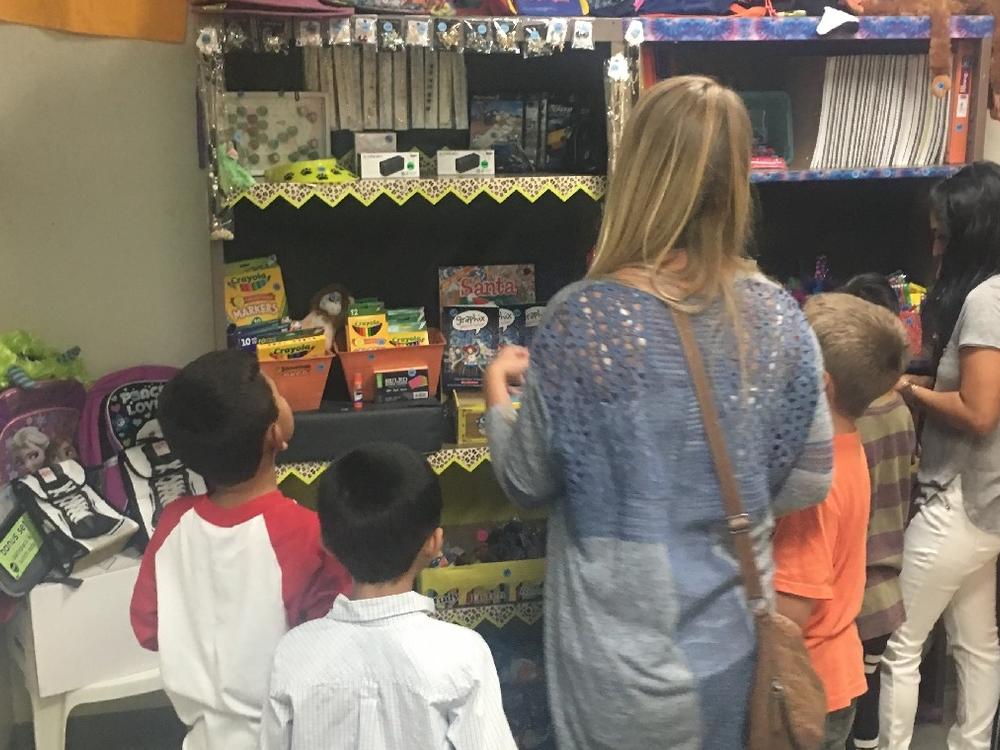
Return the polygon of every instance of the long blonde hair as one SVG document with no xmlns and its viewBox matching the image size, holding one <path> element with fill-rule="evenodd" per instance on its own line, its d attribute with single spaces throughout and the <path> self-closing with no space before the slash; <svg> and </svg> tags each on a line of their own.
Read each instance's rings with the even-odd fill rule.
<svg viewBox="0 0 1000 750">
<path fill-rule="evenodd" d="M 617 164 L 610 181 L 595 260 L 588 275 L 602 278 L 629 268 L 648 272 L 654 292 L 669 303 L 692 312 L 722 296 L 730 313 L 735 312 L 730 283 L 736 273 L 756 267 L 746 256 L 751 206 L 749 174 L 750 165 L 751 127 L 746 108 L 737 94 L 708 77 L 684 76 L 664 80 L 643 94 L 624 128 Z M 685 251 L 685 263 L 673 263 L 679 251 Z"/>
</svg>

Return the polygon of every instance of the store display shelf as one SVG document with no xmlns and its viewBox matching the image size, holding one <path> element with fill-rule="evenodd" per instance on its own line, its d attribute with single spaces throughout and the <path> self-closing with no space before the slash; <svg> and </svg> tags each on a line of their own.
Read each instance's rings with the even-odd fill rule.
<svg viewBox="0 0 1000 750">
<path fill-rule="evenodd" d="M 930 19 L 926 16 L 888 16 L 884 17 L 866 16 L 859 18 L 859 29 L 853 33 L 832 34 L 821 38 L 816 32 L 819 17 L 797 17 L 758 18 L 738 17 L 647 17 L 642 19 L 644 42 L 741 42 L 764 41 L 801 41 L 835 39 L 870 40 L 893 40 L 926 39 L 930 38 Z M 994 22 L 990 16 L 953 16 L 951 20 L 951 38 L 984 38 L 993 35 Z M 623 29 L 627 29 L 634 19 L 624 19 Z"/>
<path fill-rule="evenodd" d="M 482 195 L 500 203 L 516 195 L 533 202 L 545 195 L 553 195 L 564 202 L 580 192 L 595 200 L 602 198 L 606 188 L 606 178 L 601 176 L 555 175 L 527 175 L 523 176 L 452 177 L 424 179 L 355 180 L 351 182 L 332 184 L 260 183 L 231 197 L 227 204 L 234 205 L 245 200 L 262 209 L 281 199 L 298 208 L 315 197 L 333 208 L 346 199 L 350 198 L 368 206 L 384 195 L 399 205 L 415 198 L 420 198 L 435 205 L 447 196 L 453 196 L 467 204 Z"/>
<path fill-rule="evenodd" d="M 874 168 L 852 169 L 771 171 L 756 171 L 751 174 L 751 181 L 755 183 L 778 183 L 832 181 L 900 179 L 912 179 L 946 177 L 958 171 L 962 167 L 951 165 L 908 168 Z"/>
<path fill-rule="evenodd" d="M 367 405 L 361 410 L 354 410 L 349 403 L 325 402 L 319 411 L 296 413 L 296 430 L 288 449 L 280 458 L 284 464 L 297 464 L 335 460 L 360 444 L 373 441 L 389 441 L 400 442 L 422 453 L 431 454 L 440 449 L 443 445 L 454 441 L 454 422 L 447 417 L 444 405 L 436 401 L 424 405 L 411 407 Z"/>
</svg>

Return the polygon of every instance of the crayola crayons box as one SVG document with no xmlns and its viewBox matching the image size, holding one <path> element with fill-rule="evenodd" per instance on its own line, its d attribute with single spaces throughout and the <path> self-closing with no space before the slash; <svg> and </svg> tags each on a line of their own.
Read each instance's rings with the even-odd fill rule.
<svg viewBox="0 0 1000 750">
<path fill-rule="evenodd" d="M 395 331 L 390 327 L 388 338 L 389 346 L 396 347 L 425 346 L 429 344 L 429 334 L 426 329 L 413 331 Z"/>
<path fill-rule="evenodd" d="M 429 370 L 426 366 L 399 370 L 375 371 L 376 403 L 390 403 L 404 401 L 426 400 L 430 397 L 429 380 Z"/>
<path fill-rule="evenodd" d="M 280 320 L 288 314 L 285 288 L 280 267 L 274 255 L 249 260 L 226 264 L 224 268 L 224 303 L 227 319 L 238 328 Z"/>
<path fill-rule="evenodd" d="M 326 341 L 323 328 L 291 331 L 261 338 L 258 342 L 256 348 L 258 361 L 282 361 L 322 356 L 326 354 Z"/>
<path fill-rule="evenodd" d="M 346 326 L 346 335 L 348 351 L 360 351 L 383 348 L 389 346 L 388 334 L 388 323 L 386 313 L 384 311 L 375 313 L 361 313 L 348 316 Z"/>
</svg>

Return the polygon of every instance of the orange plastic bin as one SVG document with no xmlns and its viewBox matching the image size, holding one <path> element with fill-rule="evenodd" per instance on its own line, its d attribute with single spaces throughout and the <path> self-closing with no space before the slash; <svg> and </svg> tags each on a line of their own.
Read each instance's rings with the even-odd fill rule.
<svg viewBox="0 0 1000 750">
<path fill-rule="evenodd" d="M 288 402 L 293 411 L 311 411 L 319 408 L 330 371 L 333 355 L 280 361 L 266 361 L 260 363 L 261 371 L 273 380 L 277 389 Z"/>
<path fill-rule="evenodd" d="M 428 335 L 430 343 L 424 346 L 393 347 L 364 351 L 348 352 L 344 343 L 343 334 L 338 335 L 334 348 L 342 364 L 349 393 L 353 391 L 356 374 L 360 373 L 364 401 L 373 402 L 376 394 L 375 373 L 379 371 L 390 371 L 424 367 L 428 368 L 429 390 L 432 395 L 437 394 L 445 342 L 443 336 L 438 329 L 428 328 Z"/>
</svg>

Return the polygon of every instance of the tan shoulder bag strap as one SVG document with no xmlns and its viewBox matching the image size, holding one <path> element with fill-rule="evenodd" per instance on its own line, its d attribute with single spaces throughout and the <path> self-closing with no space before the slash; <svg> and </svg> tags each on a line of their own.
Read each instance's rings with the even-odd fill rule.
<svg viewBox="0 0 1000 750">
<path fill-rule="evenodd" d="M 748 600 L 752 603 L 764 600 L 763 589 L 750 537 L 751 521 L 743 505 L 726 445 L 714 400 L 713 393 L 694 334 L 689 316 L 670 307 L 692 379 L 700 409 L 708 443 L 718 476 L 727 523 L 733 542 Z"/>
</svg>

